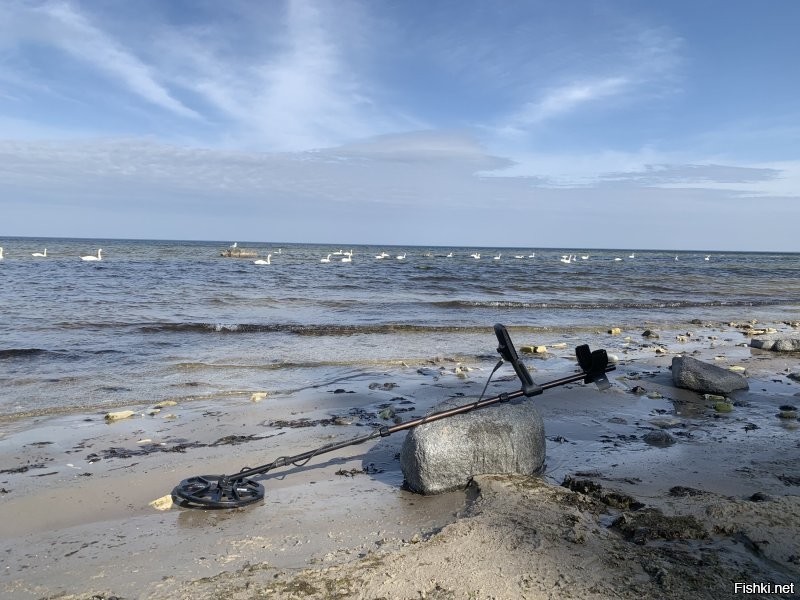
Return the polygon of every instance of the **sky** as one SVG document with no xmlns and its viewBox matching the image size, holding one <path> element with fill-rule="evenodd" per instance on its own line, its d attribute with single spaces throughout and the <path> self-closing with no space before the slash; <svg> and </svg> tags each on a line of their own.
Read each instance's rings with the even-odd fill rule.
<svg viewBox="0 0 800 600">
<path fill-rule="evenodd" d="M 735 0 L 564 0 L 326 0 L 136 0 L 0 0 L 0 236 L 221 240 L 347 244 L 769 251 L 800 252 L 800 34 L 800 2 Z"/>
</svg>

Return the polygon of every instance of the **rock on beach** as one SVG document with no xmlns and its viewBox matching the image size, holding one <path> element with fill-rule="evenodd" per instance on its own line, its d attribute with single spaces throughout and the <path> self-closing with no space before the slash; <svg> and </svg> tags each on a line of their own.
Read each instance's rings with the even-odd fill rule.
<svg viewBox="0 0 800 600">
<path fill-rule="evenodd" d="M 679 356 L 672 359 L 672 376 L 674 385 L 702 393 L 721 394 L 725 395 L 740 389 L 748 389 L 749 385 L 746 378 L 739 374 L 718 366 L 703 362 L 687 356 Z"/>
<path fill-rule="evenodd" d="M 500 404 L 418 426 L 409 432 L 403 444 L 400 455 L 401 468 L 407 485 L 413 491 L 424 494 L 434 494 L 465 487 L 476 474 L 512 474 L 531 475 L 540 471 L 544 463 L 545 453 L 544 425 L 541 416 L 531 404 L 525 400 Z M 465 398 L 447 400 L 435 407 L 434 412 L 450 409 L 465 403 Z"/>
<path fill-rule="evenodd" d="M 777 352 L 800 352 L 800 339 L 796 338 L 784 338 L 780 339 L 750 339 L 750 346 L 758 349 L 769 350 Z"/>
</svg>

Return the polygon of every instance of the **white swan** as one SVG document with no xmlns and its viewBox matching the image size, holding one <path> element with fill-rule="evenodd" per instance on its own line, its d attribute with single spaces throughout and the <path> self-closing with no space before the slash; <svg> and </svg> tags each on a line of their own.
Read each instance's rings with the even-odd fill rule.
<svg viewBox="0 0 800 600">
<path fill-rule="evenodd" d="M 481 256 L 480 253 L 474 253 L 470 255 L 470 256 L 475 259 L 480 259 Z"/>
<path fill-rule="evenodd" d="M 3 249 L 4 248 L 0 247 L 0 260 L 4 259 L 3 258 Z"/>
<path fill-rule="evenodd" d="M 523 259 L 524 257 L 524 255 L 515 255 L 515 259 Z"/>
<path fill-rule="evenodd" d="M 272 253 L 268 254 L 266 260 L 262 259 L 258 259 L 254 261 L 253 260 L 253 264 L 260 265 L 270 265 L 271 263 L 271 254 Z"/>
<path fill-rule="evenodd" d="M 562 256 L 559 260 L 564 263 L 569 265 L 572 261 L 572 255 L 562 255 Z"/>
<path fill-rule="evenodd" d="M 35 257 L 46 257 L 47 255 L 47 249 L 45 248 L 43 253 L 38 252 L 32 253 L 32 256 Z"/>
<path fill-rule="evenodd" d="M 503 254 L 499 253 L 497 255 L 493 257 L 493 260 L 500 260 L 502 255 Z"/>
<path fill-rule="evenodd" d="M 589 259 L 589 255 L 582 255 L 581 258 L 583 260 L 587 260 Z"/>
<path fill-rule="evenodd" d="M 92 255 L 80 256 L 81 260 L 86 261 L 98 261 L 102 260 L 101 253 L 102 253 L 102 249 L 98 249 L 97 254 L 96 256 Z"/>
<path fill-rule="evenodd" d="M 448 258 L 452 258 L 453 256 L 453 252 L 449 252 L 446 257 Z"/>
<path fill-rule="evenodd" d="M 613 259 L 615 260 L 613 261 L 621 261 L 624 259 L 617 257 Z"/>
<path fill-rule="evenodd" d="M 403 260 L 406 258 L 406 254 L 405 252 L 401 255 L 397 255 L 396 258 L 398 260 Z"/>
<path fill-rule="evenodd" d="M 237 248 L 238 244 L 238 242 L 234 242 L 234 243 L 230 245 L 230 248 Z"/>
<path fill-rule="evenodd" d="M 342 255 L 343 253 L 344 252 L 340 249 L 337 251 L 333 252 L 333 255 Z"/>
<path fill-rule="evenodd" d="M 535 252 L 531 253 L 528 257 L 529 258 L 535 258 Z"/>
<path fill-rule="evenodd" d="M 324 258 L 320 259 L 320 262 L 323 263 L 330 263 L 330 260 L 331 254 L 329 253 L 326 258 Z"/>
<path fill-rule="evenodd" d="M 704 260 L 707 261 L 711 260 L 710 259 L 710 255 L 706 255 L 708 256 L 705 256 Z"/>
<path fill-rule="evenodd" d="M 635 258 L 635 253 L 631 253 L 628 257 L 628 258 L 633 259 Z"/>
</svg>

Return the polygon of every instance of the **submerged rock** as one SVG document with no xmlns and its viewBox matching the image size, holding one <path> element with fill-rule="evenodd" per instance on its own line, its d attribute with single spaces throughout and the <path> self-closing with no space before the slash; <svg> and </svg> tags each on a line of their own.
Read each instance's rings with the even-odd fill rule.
<svg viewBox="0 0 800 600">
<path fill-rule="evenodd" d="M 672 364 L 672 371 L 673 383 L 678 387 L 693 390 L 701 393 L 720 394 L 728 394 L 736 390 L 750 388 L 746 378 L 739 374 L 723 368 L 686 356 L 673 357 Z"/>
<path fill-rule="evenodd" d="M 662 430 L 656 430 L 646 433 L 642 438 L 644 442 L 650 445 L 658 447 L 667 447 L 676 443 L 676 439 L 670 434 Z"/>
<path fill-rule="evenodd" d="M 544 463 L 545 453 L 544 425 L 541 416 L 529 402 L 521 401 L 504 403 L 418 426 L 409 432 L 403 444 L 400 455 L 401 468 L 407 485 L 412 491 L 424 494 L 434 494 L 465 487 L 476 474 L 514 474 L 531 475 L 540 471 Z M 435 407 L 434 413 L 464 404 L 464 398 L 447 400 Z"/>
</svg>

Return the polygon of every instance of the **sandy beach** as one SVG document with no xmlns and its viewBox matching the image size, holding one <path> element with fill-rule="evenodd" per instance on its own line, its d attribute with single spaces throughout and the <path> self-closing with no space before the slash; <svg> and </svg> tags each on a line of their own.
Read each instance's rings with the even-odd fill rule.
<svg viewBox="0 0 800 600">
<path fill-rule="evenodd" d="M 735 583 L 763 583 L 787 587 L 757 588 L 748 598 L 790 598 L 800 587 L 800 423 L 787 407 L 800 405 L 800 383 L 788 376 L 800 372 L 798 356 L 750 349 L 745 328 L 730 323 L 703 323 L 687 331 L 660 330 L 658 339 L 642 337 L 645 326 L 622 330 L 617 336 L 599 330 L 584 341 L 619 358 L 609 391 L 578 383 L 552 390 L 528 402 L 544 416 L 547 439 L 546 470 L 540 477 L 480 475 L 466 489 L 426 498 L 403 489 L 398 454 L 404 433 L 328 454 L 300 467 L 281 468 L 263 477 L 266 500 L 242 509 L 208 511 L 176 507 L 161 511 L 149 505 L 188 476 L 234 472 L 370 432 L 370 428 L 391 423 L 380 416 L 387 407 L 404 420 L 422 415 L 446 397 L 479 395 L 490 369 L 474 364 L 463 379 L 450 362 L 400 366 L 388 371 L 363 371 L 341 381 L 288 395 L 270 394 L 255 402 L 248 394 L 219 403 L 204 400 L 171 406 L 131 406 L 134 416 L 108 424 L 102 412 L 0 422 L 1 596 L 14 599 L 209 598 L 707 598 L 742 597 Z M 673 386 L 669 368 L 673 356 L 684 353 L 724 367 L 743 366 L 751 389 L 731 394 L 732 412 L 719 412 L 711 399 Z M 525 358 L 538 382 L 574 373 L 573 340 L 559 348 L 557 340 L 514 339 L 517 344 L 548 344 L 547 354 Z M 487 393 L 518 389 L 509 367 L 500 370 Z M 662 446 L 643 441 L 648 431 L 668 432 L 672 443 Z M 798 337 L 797 328 L 785 323 L 763 323 L 785 337 Z"/>
</svg>

